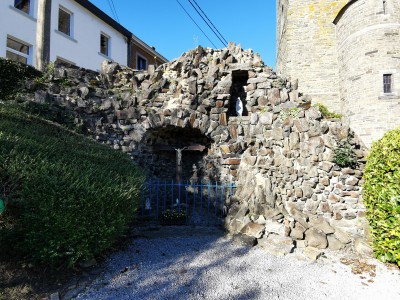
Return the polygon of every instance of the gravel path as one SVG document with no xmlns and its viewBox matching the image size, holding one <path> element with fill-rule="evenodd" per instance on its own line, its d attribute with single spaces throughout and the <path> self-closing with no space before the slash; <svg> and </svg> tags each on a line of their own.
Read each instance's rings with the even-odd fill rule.
<svg viewBox="0 0 400 300">
<path fill-rule="evenodd" d="M 343 255 L 329 253 L 315 262 L 304 260 L 300 254 L 293 254 L 283 257 L 276 257 L 257 247 L 250 248 L 237 245 L 215 229 L 196 230 L 177 228 L 170 228 L 148 233 L 143 237 L 135 239 L 127 249 L 112 256 L 105 262 L 103 272 L 81 293 L 75 299 L 79 300 L 112 299 L 216 299 L 220 300 L 237 299 L 308 299 L 388 299 L 393 300 L 400 299 L 400 272 L 396 269 L 389 269 L 375 260 L 371 260 L 358 266 L 370 271 L 356 275 L 351 272 L 355 264 L 345 265 L 339 261 Z"/>
</svg>

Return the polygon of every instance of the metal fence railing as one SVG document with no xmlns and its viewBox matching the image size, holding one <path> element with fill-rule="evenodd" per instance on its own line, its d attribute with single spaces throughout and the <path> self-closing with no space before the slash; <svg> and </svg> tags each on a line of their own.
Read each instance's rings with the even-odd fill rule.
<svg viewBox="0 0 400 300">
<path fill-rule="evenodd" d="M 141 216 L 160 221 L 160 223 L 167 225 L 180 225 L 189 224 L 206 226 L 222 224 L 224 218 L 226 214 L 226 204 L 234 193 L 235 185 L 231 183 L 205 182 L 198 181 L 174 182 L 174 180 L 164 180 L 151 178 L 146 180 L 143 186 L 142 191 Z"/>
</svg>

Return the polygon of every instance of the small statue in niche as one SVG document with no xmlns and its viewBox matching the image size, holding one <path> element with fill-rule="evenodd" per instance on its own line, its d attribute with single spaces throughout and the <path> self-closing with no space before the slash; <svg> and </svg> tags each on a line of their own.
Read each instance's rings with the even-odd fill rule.
<svg viewBox="0 0 400 300">
<path fill-rule="evenodd" d="M 152 209 L 150 200 L 148 197 L 145 202 L 145 210 L 151 210 Z"/>
<path fill-rule="evenodd" d="M 238 116 L 242 116 L 243 110 L 243 103 L 240 97 L 238 97 L 236 101 L 236 115 Z"/>
</svg>

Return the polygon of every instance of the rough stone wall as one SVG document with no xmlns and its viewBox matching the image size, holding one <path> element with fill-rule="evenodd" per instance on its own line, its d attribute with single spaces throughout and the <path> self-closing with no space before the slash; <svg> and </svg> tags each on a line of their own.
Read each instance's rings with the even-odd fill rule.
<svg viewBox="0 0 400 300">
<path fill-rule="evenodd" d="M 150 72 L 137 72 L 110 62 L 104 64 L 102 74 L 70 66 L 57 66 L 53 80 L 44 90 L 41 85 L 27 84 L 28 89 L 35 91 L 34 101 L 48 104 L 55 113 L 70 115 L 76 124 L 82 125 L 84 132 L 99 141 L 127 153 L 151 176 L 153 171 L 160 163 L 160 154 L 154 151 L 156 144 L 173 145 L 183 141 L 187 147 L 194 138 L 207 148 L 202 157 L 203 179 L 234 182 L 238 187 L 234 197 L 225 199 L 226 225 L 230 232 L 244 234 L 239 236 L 258 242 L 268 248 L 291 252 L 295 246 L 309 252 L 327 248 L 340 249 L 347 247 L 360 236 L 364 236 L 365 219 L 359 183 L 362 175 L 365 152 L 351 130 L 337 119 L 331 120 L 323 119 L 321 113 L 304 97 L 300 96 L 296 86 L 275 74 L 270 67 L 265 66 L 259 56 L 232 43 L 226 49 L 218 50 L 198 48 Z M 358 159 L 358 165 L 356 169 L 340 168 L 332 162 L 337 143 L 347 139 L 353 147 Z M 243 100 L 245 116 L 237 116 L 233 107 L 239 95 Z M 168 132 L 173 129 L 180 134 L 175 137 Z"/>
<path fill-rule="evenodd" d="M 284 107 L 294 107 L 291 101 L 280 104 L 280 109 L 273 105 L 270 111 L 257 115 L 258 130 L 249 130 L 249 137 L 252 141 L 243 154 L 238 172 L 238 189 L 232 201 L 226 223 L 227 227 L 231 232 L 244 234 L 253 238 L 257 238 L 260 245 L 277 254 L 283 255 L 291 251 L 294 245 L 299 248 L 316 253 L 326 248 L 336 250 L 350 247 L 361 242 L 358 238 L 366 236 L 367 225 L 365 218 L 365 208 L 362 202 L 361 189 L 359 185 L 362 175 L 364 151 L 352 132 L 337 120 L 325 120 L 314 106 L 305 111 L 292 109 L 289 115 Z M 341 168 L 334 164 L 332 160 L 337 141 L 347 138 L 356 150 L 360 165 L 357 169 Z"/>
<path fill-rule="evenodd" d="M 370 0 L 359 0 L 348 7 L 337 23 L 337 44 L 340 72 L 340 90 L 343 103 L 343 112 L 350 121 L 350 125 L 368 147 L 371 146 L 372 141 L 381 138 L 385 132 L 400 125 L 400 1 L 387 1 L 387 8 L 385 14 L 382 1 Z M 392 73 L 394 90 L 392 94 L 383 94 L 383 74 Z"/>
<path fill-rule="evenodd" d="M 288 77 L 292 80 L 298 79 L 299 88 L 302 92 L 311 96 L 314 102 L 319 102 L 324 104 L 332 111 L 340 112 L 339 77 L 338 65 L 336 48 L 335 27 L 332 22 L 341 8 L 346 4 L 347 0 L 277 0 L 278 17 L 278 24 L 277 45 L 278 49 L 277 64 L 276 68 L 278 75 Z"/>
<path fill-rule="evenodd" d="M 130 154 L 151 175 L 152 166 L 159 164 L 153 147 L 157 144 L 164 144 L 169 140 L 161 135 L 151 137 L 150 133 L 167 127 L 192 129 L 210 141 L 204 158 L 206 169 L 203 173 L 209 180 L 231 180 L 236 177 L 241 155 L 246 144 L 242 123 L 250 116 L 243 116 L 243 120 L 235 121 L 235 110 L 231 108 L 236 102 L 239 85 L 245 112 L 249 114 L 259 112 L 272 99 L 282 92 L 288 97 L 297 95 L 296 91 L 286 89 L 286 83 L 276 76 L 270 67 L 264 65 L 260 57 L 249 50 L 242 50 L 240 46 L 230 45 L 227 49 L 217 50 L 198 48 L 189 52 L 151 72 L 136 72 L 128 68 L 124 68 L 114 63 L 104 63 L 103 74 L 71 66 L 61 66 L 55 70 L 55 81 L 46 91 L 35 91 L 35 101 L 41 103 L 49 101 L 51 108 L 56 111 L 69 111 L 85 132 L 93 136 L 96 140 L 109 144 L 115 149 L 119 149 Z M 179 136 L 175 143 L 180 142 L 183 137 Z"/>
</svg>

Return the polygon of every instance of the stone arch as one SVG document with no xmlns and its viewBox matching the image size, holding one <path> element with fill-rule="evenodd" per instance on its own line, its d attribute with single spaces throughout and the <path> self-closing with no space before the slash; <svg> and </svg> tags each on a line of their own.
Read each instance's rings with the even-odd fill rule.
<svg viewBox="0 0 400 300">
<path fill-rule="evenodd" d="M 176 153 L 174 148 L 179 149 L 191 146 L 189 149 L 183 151 L 182 180 L 189 180 L 193 174 L 193 165 L 196 165 L 198 179 L 216 181 L 220 181 L 222 177 L 221 168 L 227 167 L 223 162 L 223 156 L 220 149 L 221 143 L 228 142 L 231 138 L 225 118 L 225 113 L 216 113 L 213 108 L 207 109 L 194 110 L 189 108 L 165 108 L 157 111 L 153 109 L 147 111 L 143 118 L 137 123 L 131 127 L 129 135 L 133 140 L 131 156 L 146 171 L 146 175 L 150 177 L 167 178 L 169 179 L 176 178 Z M 204 147 L 204 149 L 193 149 L 194 146 Z"/>
<path fill-rule="evenodd" d="M 210 177 L 214 177 L 218 174 L 212 174 L 208 168 L 207 164 L 209 152 L 213 145 L 213 140 L 205 135 L 198 129 L 190 127 L 183 127 L 172 125 L 150 127 L 144 134 L 137 150 L 137 162 L 144 167 L 148 176 L 165 179 L 188 180 L 192 178 L 196 172 L 196 177 L 202 179 L 206 179 Z M 177 158 L 176 151 L 181 150 L 182 163 L 179 179 L 176 175 Z"/>
</svg>

